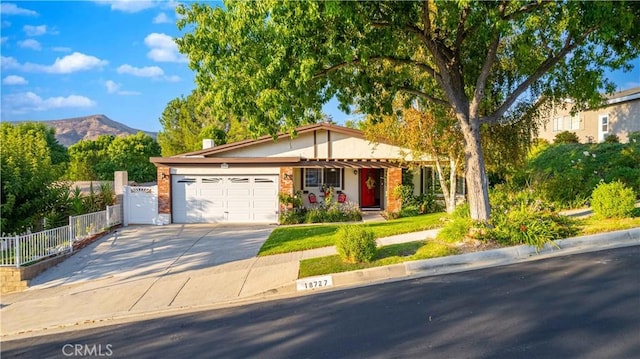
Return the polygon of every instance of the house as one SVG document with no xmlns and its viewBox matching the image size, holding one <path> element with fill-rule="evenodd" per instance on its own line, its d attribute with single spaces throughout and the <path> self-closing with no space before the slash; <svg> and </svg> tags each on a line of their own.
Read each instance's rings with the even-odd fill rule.
<svg viewBox="0 0 640 359">
<path fill-rule="evenodd" d="M 607 96 L 604 105 L 598 108 L 585 110 L 572 115 L 570 101 L 566 102 L 568 106 L 555 106 L 546 117 L 546 121 L 540 129 L 539 138 L 552 142 L 557 134 L 564 131 L 574 132 L 579 138 L 581 143 L 588 143 L 603 142 L 607 135 L 616 135 L 621 142 L 628 142 L 628 136 L 630 132 L 640 131 L 640 86 Z"/>
<path fill-rule="evenodd" d="M 353 203 L 363 209 L 376 209 L 394 212 L 400 209 L 401 203 L 393 194 L 393 189 L 402 184 L 402 170 L 412 161 L 422 166 L 420 170 L 413 171 L 415 194 L 434 188 L 435 181 L 430 159 L 413 160 L 406 149 L 385 143 L 373 144 L 365 139 L 362 131 L 326 123 L 318 123 L 297 128 L 295 138 L 286 133 L 281 134 L 275 139 L 269 136 L 211 147 L 199 151 L 168 157 L 157 157 L 149 159 L 157 166 L 158 179 L 158 214 L 164 223 L 232 222 L 251 223 L 277 223 L 280 210 L 279 193 L 294 195 L 297 191 L 301 191 L 305 207 L 310 207 L 324 199 L 325 190 L 333 190 L 334 198 Z"/>
</svg>

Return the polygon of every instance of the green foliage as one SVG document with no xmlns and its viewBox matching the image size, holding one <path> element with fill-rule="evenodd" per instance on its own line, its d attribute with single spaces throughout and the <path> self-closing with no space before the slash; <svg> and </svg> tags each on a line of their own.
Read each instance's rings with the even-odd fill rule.
<svg viewBox="0 0 640 359">
<path fill-rule="evenodd" d="M 64 158 L 64 152 L 54 139 L 52 130 L 44 125 L 36 123 L 27 123 L 16 125 L 5 123 L 0 124 L 0 199 L 0 233 L 21 233 L 28 229 L 34 229 L 41 224 L 45 214 L 53 208 L 59 197 L 64 195 L 53 183 L 59 178 L 62 170 L 61 163 L 54 162 L 52 157 L 61 162 Z"/>
<path fill-rule="evenodd" d="M 631 216 L 635 209 L 636 196 L 633 190 L 627 187 L 620 181 L 615 181 L 610 183 L 600 183 L 593 191 L 591 205 L 594 213 L 601 218 L 623 218 Z"/>
<path fill-rule="evenodd" d="M 436 236 L 437 240 L 447 243 L 453 243 L 461 241 L 470 233 L 470 231 L 474 224 L 470 216 L 470 211 L 468 202 L 456 207 L 454 211 L 449 216 L 449 220 Z"/>
<path fill-rule="evenodd" d="M 636 132 L 632 132 L 628 133 L 628 142 L 632 144 L 640 144 L 640 131 L 634 131 Z"/>
<path fill-rule="evenodd" d="M 161 148 L 162 156 L 170 156 L 183 153 L 195 151 L 202 149 L 202 139 L 213 139 L 216 146 L 227 143 L 227 134 L 225 131 L 230 125 L 229 121 L 217 121 L 209 109 L 201 104 L 201 97 L 196 91 L 186 97 L 181 97 L 174 99 L 168 103 L 160 118 L 160 122 L 163 128 L 158 135 L 158 141 Z"/>
<path fill-rule="evenodd" d="M 525 168 L 512 178 L 512 185 L 519 189 L 523 189 L 529 186 L 539 193 L 541 198 L 555 203 L 562 208 L 582 206 L 587 203 L 593 190 L 601 181 L 610 182 L 618 180 L 633 189 L 635 193 L 640 193 L 640 143 L 631 142 L 627 144 L 615 143 L 587 144 L 568 144 L 552 145 L 534 154 Z"/>
<path fill-rule="evenodd" d="M 606 135 L 604 139 L 604 142 L 609 143 L 618 143 L 620 142 L 619 137 L 615 134 L 608 134 L 610 135 Z"/>
<path fill-rule="evenodd" d="M 577 135 L 573 132 L 568 131 L 564 131 L 559 133 L 554 137 L 554 144 L 559 144 L 576 143 L 580 143 L 580 141 Z"/>
<path fill-rule="evenodd" d="M 376 255 L 376 250 L 377 250 L 375 238 L 373 232 L 360 225 L 346 225 L 340 227 L 337 234 L 338 238 L 336 243 L 336 247 L 339 255 L 344 262 L 351 263 L 371 262 Z"/>
<path fill-rule="evenodd" d="M 65 178 L 72 180 L 113 180 L 113 171 L 127 171 L 129 179 L 138 182 L 150 182 L 156 180 L 156 167 L 148 161 L 150 157 L 160 156 L 160 148 L 157 142 L 148 135 L 141 132 L 136 134 L 122 137 L 115 137 L 111 135 L 101 135 L 95 140 L 82 140 L 68 148 L 71 161 Z"/>
<path fill-rule="evenodd" d="M 413 194 L 414 190 L 414 185 L 411 183 L 397 186 L 393 191 L 393 195 L 400 200 L 402 205 L 401 210 L 397 213 L 390 213 L 386 212 L 385 215 L 389 218 L 393 219 L 405 217 L 409 217 L 427 213 L 432 213 L 439 212 L 443 209 L 437 203 L 435 199 L 435 195 L 431 193 L 428 193 L 416 196 Z"/>
<path fill-rule="evenodd" d="M 570 218 L 559 215 L 554 209 L 553 205 L 538 198 L 533 190 L 513 190 L 501 185 L 493 189 L 490 196 L 494 207 L 494 215 L 492 219 L 493 229 L 489 230 L 487 236 L 507 245 L 520 244 L 525 244 L 540 248 L 556 239 L 566 238 L 575 235 L 577 231 L 575 224 Z"/>
</svg>

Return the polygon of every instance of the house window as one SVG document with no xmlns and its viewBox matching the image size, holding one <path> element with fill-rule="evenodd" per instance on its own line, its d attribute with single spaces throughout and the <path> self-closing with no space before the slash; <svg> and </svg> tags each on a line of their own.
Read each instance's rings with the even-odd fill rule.
<svg viewBox="0 0 640 359">
<path fill-rule="evenodd" d="M 608 133 L 609 131 L 609 124 L 608 115 L 602 115 L 600 116 L 601 128 L 601 132 L 604 133 Z"/>
<path fill-rule="evenodd" d="M 559 118 L 554 118 L 553 123 L 553 131 L 558 132 L 558 131 L 562 131 L 563 125 L 562 127 L 563 122 L 563 118 L 561 117 L 557 117 Z"/>
<path fill-rule="evenodd" d="M 578 114 L 576 114 L 571 117 L 571 130 L 579 130 L 580 128 L 580 118 Z"/>
<path fill-rule="evenodd" d="M 329 186 L 338 189 L 342 189 L 342 170 L 333 168 L 322 169 L 314 168 L 305 168 L 304 171 L 304 180 L 305 178 L 304 186 L 305 188 L 314 187 Z"/>
</svg>

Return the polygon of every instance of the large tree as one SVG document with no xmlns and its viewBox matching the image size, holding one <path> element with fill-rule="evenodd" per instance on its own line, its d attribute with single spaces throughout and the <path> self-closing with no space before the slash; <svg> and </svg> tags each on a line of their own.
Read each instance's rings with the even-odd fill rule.
<svg viewBox="0 0 640 359">
<path fill-rule="evenodd" d="M 52 129 L 38 123 L 27 123 L 16 125 L 8 123 L 1 123 L 0 131 L 0 233 L 21 233 L 35 226 L 51 203 L 55 202 L 58 192 L 54 184 L 61 174 L 60 161 L 66 157 L 65 148 L 56 142 Z"/>
<path fill-rule="evenodd" d="M 149 162 L 149 157 L 160 156 L 160 147 L 154 139 L 146 134 L 140 132 L 136 134 L 122 137 L 116 137 L 112 135 L 102 135 L 94 140 L 82 140 L 69 147 L 70 163 L 66 177 L 71 180 L 113 180 L 114 171 L 128 171 L 128 179 L 139 182 L 149 182 L 154 180 L 156 176 L 155 166 Z"/>
<path fill-rule="evenodd" d="M 464 139 L 465 167 L 472 218 L 481 221 L 489 220 L 488 183 L 481 143 L 481 126 L 498 124 L 512 107 L 525 97 L 535 105 L 535 99 L 543 98 L 551 100 L 572 96 L 578 107 L 600 103 L 602 89 L 612 92 L 614 85 L 604 77 L 604 70 L 625 68 L 630 60 L 638 56 L 640 45 L 640 3 L 575 1 L 540 2 L 506 1 L 438 1 L 352 2 L 267 0 L 258 2 L 225 2 L 224 8 L 195 3 L 189 7 L 179 6 L 178 11 L 183 17 L 178 24 L 181 29 L 188 27 L 193 30 L 177 40 L 180 51 L 189 56 L 191 66 L 196 72 L 196 82 L 213 114 L 231 113 L 244 120 L 253 133 L 277 133 L 283 124 L 289 128 L 321 119 L 321 105 L 336 95 L 345 111 L 350 104 L 356 104 L 365 113 L 391 112 L 393 100 L 398 93 L 408 94 L 420 100 L 451 107 Z"/>
</svg>

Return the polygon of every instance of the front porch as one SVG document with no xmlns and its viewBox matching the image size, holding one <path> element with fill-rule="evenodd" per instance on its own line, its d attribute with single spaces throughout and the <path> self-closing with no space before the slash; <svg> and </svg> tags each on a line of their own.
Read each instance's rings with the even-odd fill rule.
<svg viewBox="0 0 640 359">
<path fill-rule="evenodd" d="M 356 166 L 353 162 L 347 167 L 344 162 L 325 161 L 324 163 L 317 162 L 308 167 L 280 167 L 280 192 L 292 196 L 301 192 L 304 207 L 311 208 L 324 201 L 329 194 L 334 202 L 348 202 L 356 205 L 362 210 L 383 210 L 391 212 L 399 211 L 401 207 L 400 200 L 393 195 L 393 190 L 402 183 L 402 168 L 388 163 L 381 163 L 374 167 L 369 163 Z"/>
</svg>

